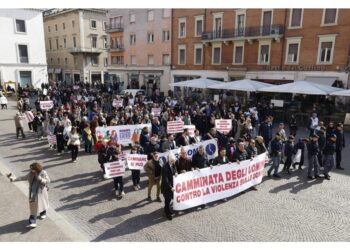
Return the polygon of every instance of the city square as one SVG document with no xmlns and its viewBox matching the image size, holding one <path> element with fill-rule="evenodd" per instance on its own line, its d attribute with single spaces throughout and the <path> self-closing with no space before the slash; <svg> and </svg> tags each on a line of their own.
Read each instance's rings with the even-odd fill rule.
<svg viewBox="0 0 350 250">
<path fill-rule="evenodd" d="M 0 27 L 9 39 L 1 39 L 0 66 L 1 102 L 0 119 L 0 186 L 2 190 L 0 212 L 0 242 L 346 242 L 350 240 L 349 157 L 347 144 L 350 140 L 349 91 L 350 52 L 349 41 L 350 9 L 155 9 L 19 9 L 0 9 Z"/>
</svg>

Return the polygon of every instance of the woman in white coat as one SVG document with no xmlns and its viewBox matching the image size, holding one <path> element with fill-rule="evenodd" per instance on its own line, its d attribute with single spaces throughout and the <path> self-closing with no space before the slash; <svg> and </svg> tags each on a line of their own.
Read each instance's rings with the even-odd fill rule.
<svg viewBox="0 0 350 250">
<path fill-rule="evenodd" d="M 41 220 L 42 219 L 46 218 L 46 212 L 49 207 L 48 192 L 48 185 L 50 182 L 49 176 L 43 168 L 41 164 L 37 163 L 33 163 L 29 166 L 31 171 L 26 175 L 21 177 L 16 178 L 11 174 L 8 175 L 11 181 L 22 181 L 27 180 L 29 184 L 29 202 L 30 212 L 29 223 L 29 227 L 34 228 L 36 227 L 36 221 L 38 213 Z"/>
</svg>

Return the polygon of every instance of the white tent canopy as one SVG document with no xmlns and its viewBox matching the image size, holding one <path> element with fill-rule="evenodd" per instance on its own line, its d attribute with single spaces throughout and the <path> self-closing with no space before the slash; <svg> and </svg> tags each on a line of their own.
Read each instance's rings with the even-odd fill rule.
<svg viewBox="0 0 350 250">
<path fill-rule="evenodd" d="M 350 96 L 350 89 L 348 90 L 343 90 L 334 92 L 329 95 L 336 96 Z"/>
<path fill-rule="evenodd" d="M 286 93 L 298 94 L 315 95 L 328 95 L 334 92 L 342 90 L 339 88 L 337 88 L 311 82 L 303 81 L 296 81 L 296 82 L 269 87 L 260 89 L 259 91 L 265 92 Z"/>
<path fill-rule="evenodd" d="M 208 87 L 211 89 L 219 89 L 230 90 L 245 91 L 254 92 L 259 90 L 262 88 L 264 88 L 274 86 L 274 85 L 261 82 L 248 79 L 244 79 L 242 80 L 233 81 L 231 82 L 223 83 L 216 85 L 212 85 Z"/>
<path fill-rule="evenodd" d="M 212 85 L 220 84 L 223 82 L 204 78 L 197 78 L 197 79 L 182 81 L 183 82 L 170 83 L 169 85 L 172 87 L 184 87 L 201 88 L 207 88 Z"/>
</svg>

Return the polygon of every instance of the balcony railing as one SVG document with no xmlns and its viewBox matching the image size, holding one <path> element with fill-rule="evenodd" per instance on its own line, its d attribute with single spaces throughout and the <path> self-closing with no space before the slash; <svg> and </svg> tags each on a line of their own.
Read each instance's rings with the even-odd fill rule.
<svg viewBox="0 0 350 250">
<path fill-rule="evenodd" d="M 109 52 L 120 52 L 124 51 L 124 46 L 122 45 L 119 45 L 115 46 L 109 46 L 108 49 Z"/>
<path fill-rule="evenodd" d="M 68 52 L 73 53 L 94 53 L 92 54 L 98 53 L 98 54 L 103 52 L 103 50 L 98 48 L 72 48 L 68 50 L 70 51 Z"/>
<path fill-rule="evenodd" d="M 106 30 L 108 32 L 122 32 L 123 30 L 124 29 L 122 24 L 116 23 L 118 24 L 111 24 L 107 25 Z"/>
<path fill-rule="evenodd" d="M 210 32 L 204 32 L 202 35 L 202 40 L 219 40 L 226 39 L 245 38 L 250 39 L 248 38 L 264 37 L 268 37 L 283 36 L 284 32 L 284 26 L 282 25 L 272 25 L 270 26 L 246 27 L 245 28 L 237 29 L 226 29 L 222 30 Z"/>
</svg>

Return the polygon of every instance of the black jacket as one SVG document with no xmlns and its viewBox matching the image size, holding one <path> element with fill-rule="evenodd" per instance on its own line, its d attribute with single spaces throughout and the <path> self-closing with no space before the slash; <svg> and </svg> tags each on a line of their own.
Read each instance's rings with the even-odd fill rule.
<svg viewBox="0 0 350 250">
<path fill-rule="evenodd" d="M 275 139 L 271 141 L 271 154 L 272 158 L 274 156 L 278 156 L 278 154 L 282 152 L 282 148 L 283 144 L 282 144 L 281 140 L 277 140 L 275 137 Z"/>
<path fill-rule="evenodd" d="M 334 142 L 330 140 L 329 139 L 326 143 L 325 148 L 323 150 L 324 155 L 333 155 L 335 153 L 336 149 L 336 142 Z"/>
<path fill-rule="evenodd" d="M 294 153 L 294 144 L 288 141 L 287 141 L 285 145 L 284 151 L 284 155 L 288 158 L 291 159 Z"/>
<path fill-rule="evenodd" d="M 171 167 L 170 167 L 169 163 L 166 163 L 164 167 L 162 169 L 162 176 L 161 187 L 161 191 L 165 197 L 168 197 L 173 198 L 173 193 L 171 190 L 173 187 L 173 177 L 177 171 L 175 164 Z"/>
<path fill-rule="evenodd" d="M 342 150 L 345 146 L 345 140 L 344 133 L 342 131 L 338 130 L 336 130 L 335 133 L 336 137 L 337 135 L 336 142 L 336 150 L 338 151 Z"/>
<path fill-rule="evenodd" d="M 243 161 L 249 159 L 249 156 L 246 150 L 240 151 L 241 150 L 236 150 L 235 154 L 234 155 L 234 161 Z"/>
<path fill-rule="evenodd" d="M 216 157 L 213 161 L 213 165 L 217 165 L 221 164 L 220 165 L 224 164 L 229 163 L 228 157 L 226 155 L 224 158 L 219 155 L 219 156 Z"/>
<path fill-rule="evenodd" d="M 317 142 L 313 142 L 311 139 L 311 141 L 307 143 L 308 155 L 311 156 L 317 155 L 319 151 L 319 146 Z"/>
<path fill-rule="evenodd" d="M 194 168 L 198 168 L 200 169 L 208 167 L 208 160 L 206 156 L 204 155 L 206 154 L 201 155 L 197 152 L 192 158 L 192 165 Z"/>
</svg>

